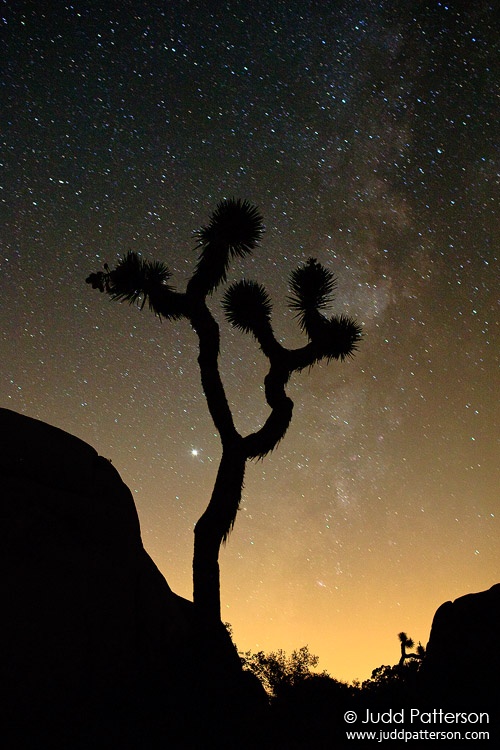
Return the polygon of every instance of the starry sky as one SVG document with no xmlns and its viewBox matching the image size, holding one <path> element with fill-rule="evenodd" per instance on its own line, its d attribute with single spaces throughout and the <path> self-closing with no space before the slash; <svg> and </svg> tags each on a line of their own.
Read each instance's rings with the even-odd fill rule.
<svg viewBox="0 0 500 750">
<path fill-rule="evenodd" d="M 286 300 L 290 271 L 313 255 L 339 278 L 333 312 L 349 314 L 364 326 L 364 337 L 354 360 L 320 365 L 293 378 L 288 391 L 296 406 L 287 436 L 272 455 L 248 466 L 241 510 L 221 560 L 222 618 L 231 623 L 239 650 L 293 649 L 305 644 L 320 657 L 319 668 L 340 679 L 366 678 L 374 667 L 397 662 L 401 629 L 426 644 L 434 611 L 444 601 L 499 582 L 498 361 L 498 28 L 495 2 L 438 2 L 434 0 L 202 2 L 197 0 L 47 3 L 3 0 L 2 7 L 1 95 L 0 405 L 46 421 L 79 436 L 111 460 L 133 492 L 140 516 L 144 545 L 176 593 L 191 597 L 192 528 L 208 502 L 221 450 L 203 398 L 196 366 L 196 339 L 187 322 L 162 322 L 146 311 L 114 303 L 85 284 L 86 275 L 132 250 L 167 263 L 182 291 L 196 261 L 194 234 L 222 198 L 235 196 L 259 205 L 267 228 L 259 249 L 232 267 L 230 281 L 244 276 L 265 283 L 274 300 L 273 327 L 287 347 L 305 343 Z M 211 301 L 222 335 L 221 369 L 238 428 L 244 433 L 257 429 L 268 413 L 261 387 L 266 364 L 254 341 L 224 323 L 218 292 Z"/>
</svg>

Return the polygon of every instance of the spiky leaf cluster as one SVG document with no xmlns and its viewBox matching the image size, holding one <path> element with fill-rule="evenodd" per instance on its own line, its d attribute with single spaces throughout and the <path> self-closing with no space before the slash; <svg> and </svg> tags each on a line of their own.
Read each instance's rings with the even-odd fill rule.
<svg viewBox="0 0 500 750">
<path fill-rule="evenodd" d="M 236 257 L 241 257 L 252 252 L 257 245 L 263 234 L 263 218 L 257 208 L 245 200 L 228 199 L 219 203 L 210 220 L 209 224 L 197 231 L 195 235 L 198 240 L 198 246 L 201 250 L 198 263 L 193 277 L 202 287 L 206 293 L 211 293 L 218 285 L 226 280 L 228 268 L 231 260 Z"/>
<path fill-rule="evenodd" d="M 231 285 L 227 290 L 222 301 L 223 308 L 227 319 L 233 326 L 244 332 L 256 332 L 270 325 L 272 306 L 271 300 L 264 287 L 256 282 L 244 280 Z"/>
<path fill-rule="evenodd" d="M 147 300 L 151 309 L 160 314 L 158 307 L 159 303 L 163 303 L 162 307 L 169 307 L 164 303 L 168 302 L 169 297 L 176 297 L 171 286 L 167 284 L 172 274 L 163 262 L 144 260 L 137 253 L 130 251 L 119 262 L 115 269 L 110 271 L 106 263 L 104 272 L 93 273 L 87 278 L 87 282 L 102 292 L 106 292 L 114 300 L 128 302 L 132 304 L 138 303 L 142 310 Z M 178 317 L 179 313 L 174 307 L 169 315 L 168 311 L 161 310 L 161 314 L 167 317 Z"/>
<path fill-rule="evenodd" d="M 263 219 L 257 208 L 245 200 L 231 198 L 220 202 L 213 213 L 208 225 L 202 228 L 196 233 L 201 246 L 214 245 L 224 245 L 232 256 L 242 256 L 250 252 L 255 248 L 263 233 Z"/>
<path fill-rule="evenodd" d="M 329 319 L 318 313 L 317 315 L 306 322 L 306 330 L 310 339 L 318 350 L 321 357 L 325 357 L 327 360 L 334 359 L 344 360 L 348 357 L 353 356 L 362 335 L 362 328 L 353 320 L 346 315 L 333 316 Z"/>
<path fill-rule="evenodd" d="M 288 298 L 291 309 L 295 311 L 302 329 L 306 328 L 306 321 L 308 314 L 328 307 L 333 298 L 333 293 L 336 287 L 336 279 L 332 273 L 314 258 L 309 258 L 305 266 L 299 267 L 293 271 L 290 277 L 290 285 L 292 293 Z"/>
<path fill-rule="evenodd" d="M 408 636 L 405 632 L 401 632 L 397 635 L 402 645 L 408 648 L 413 648 L 414 646 L 414 642 L 412 638 Z"/>
</svg>

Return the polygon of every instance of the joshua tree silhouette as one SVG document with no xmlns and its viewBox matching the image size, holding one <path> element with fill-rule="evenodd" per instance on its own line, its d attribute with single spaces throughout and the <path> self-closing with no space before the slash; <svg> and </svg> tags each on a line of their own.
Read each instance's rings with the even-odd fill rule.
<svg viewBox="0 0 500 750">
<path fill-rule="evenodd" d="M 398 636 L 401 646 L 401 655 L 399 663 L 399 666 L 403 666 L 406 659 L 415 655 L 413 654 L 406 654 L 406 648 L 414 648 L 414 641 L 404 632 L 399 632 Z"/>
<path fill-rule="evenodd" d="M 151 310 L 161 318 L 172 319 L 187 318 L 199 339 L 198 361 L 203 389 L 209 411 L 222 444 L 222 455 L 210 503 L 194 527 L 193 598 L 197 610 L 211 620 L 220 620 L 219 551 L 233 527 L 241 498 L 245 467 L 248 459 L 261 458 L 274 449 L 285 434 L 292 416 L 293 403 L 286 393 L 285 387 L 291 375 L 322 360 L 345 359 L 353 354 L 361 337 L 361 327 L 345 315 L 327 318 L 321 311 L 330 305 L 337 282 L 331 272 L 312 258 L 291 273 L 290 284 L 292 293 L 288 300 L 309 342 L 300 348 L 287 350 L 275 337 L 271 323 L 272 302 L 264 287 L 256 282 L 243 280 L 229 286 L 221 302 L 227 319 L 236 328 L 253 335 L 270 365 L 264 381 L 265 397 L 271 411 L 263 425 L 253 433 L 243 436 L 236 430 L 218 367 L 220 339 L 219 327 L 207 304 L 207 299 L 226 278 L 231 260 L 251 253 L 257 246 L 263 234 L 263 219 L 256 207 L 245 201 L 230 199 L 219 203 L 208 224 L 196 232 L 198 262 L 183 294 L 168 284 L 171 275 L 166 264 L 144 260 L 131 251 L 111 270 L 106 263 L 103 270 L 89 275 L 87 282 L 115 300 L 139 304 L 142 309 L 147 301 Z"/>
</svg>

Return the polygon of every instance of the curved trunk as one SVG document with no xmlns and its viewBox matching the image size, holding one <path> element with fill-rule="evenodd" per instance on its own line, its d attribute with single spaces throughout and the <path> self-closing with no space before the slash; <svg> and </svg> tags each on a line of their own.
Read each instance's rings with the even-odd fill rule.
<svg viewBox="0 0 500 750">
<path fill-rule="evenodd" d="M 218 556 L 221 544 L 225 541 L 233 525 L 241 498 L 246 460 L 241 441 L 235 441 L 233 444 L 224 448 L 215 484 L 209 504 L 195 526 L 194 533 L 193 580 L 193 600 L 196 608 L 206 619 L 220 621 L 220 582 Z"/>
</svg>

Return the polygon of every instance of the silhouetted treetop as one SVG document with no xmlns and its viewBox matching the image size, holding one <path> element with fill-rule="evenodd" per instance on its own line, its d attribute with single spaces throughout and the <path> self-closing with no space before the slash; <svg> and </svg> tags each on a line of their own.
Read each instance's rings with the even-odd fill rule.
<svg viewBox="0 0 500 750">
<path fill-rule="evenodd" d="M 246 333 L 251 332 L 258 339 L 262 337 L 265 332 L 272 332 L 271 323 L 272 302 L 264 286 L 254 281 L 242 280 L 231 285 L 225 293 L 222 304 L 228 322 L 235 327 Z"/>
<path fill-rule="evenodd" d="M 132 305 L 138 303 L 141 310 L 148 301 L 149 307 L 157 316 L 173 319 L 179 318 L 185 315 L 183 296 L 174 291 L 174 288 L 167 283 L 172 275 L 167 266 L 163 262 L 144 260 L 137 252 L 129 251 L 119 262 L 114 270 L 110 270 L 108 265 L 104 264 L 105 271 L 90 274 L 86 280 L 92 287 L 108 294 L 112 300 L 128 302 Z"/>
<path fill-rule="evenodd" d="M 336 288 L 337 281 L 332 272 L 324 267 L 315 258 L 309 258 L 305 266 L 298 268 L 291 273 L 290 284 L 293 295 L 288 297 L 291 308 L 297 311 L 297 315 L 301 326 L 304 330 L 304 317 L 315 310 L 328 308 L 333 300 L 333 293 Z"/>
<path fill-rule="evenodd" d="M 206 294 L 210 294 L 222 283 L 226 281 L 227 273 L 231 260 L 251 253 L 257 246 L 263 234 L 263 219 L 258 209 L 247 201 L 231 199 L 220 202 L 213 213 L 209 223 L 195 232 L 195 236 L 198 240 L 197 248 L 201 249 L 197 265 L 190 284 Z"/>
</svg>

